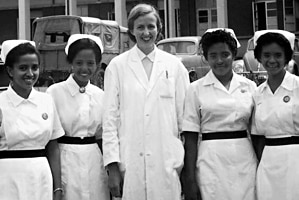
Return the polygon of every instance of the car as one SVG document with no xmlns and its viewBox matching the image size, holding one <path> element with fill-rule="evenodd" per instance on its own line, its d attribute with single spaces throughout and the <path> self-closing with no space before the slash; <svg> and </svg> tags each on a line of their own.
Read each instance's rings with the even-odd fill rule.
<svg viewBox="0 0 299 200">
<path fill-rule="evenodd" d="M 259 63 L 257 59 L 255 59 L 254 54 L 255 42 L 256 44 L 255 38 L 256 38 L 260 35 L 269 32 L 278 32 L 284 35 L 288 35 L 293 33 L 291 33 L 283 30 L 262 30 L 260 31 L 256 31 L 254 35 L 248 40 L 247 47 L 246 51 L 243 57 L 244 65 L 244 71 L 242 74 L 248 78 L 254 81 L 259 85 L 264 82 L 267 78 L 267 73 L 262 64 Z M 293 58 L 286 67 L 287 70 L 292 73 L 298 75 L 299 53 L 298 40 L 299 39 L 295 38 L 294 43 L 294 51 Z M 292 37 L 295 37 L 294 33 Z"/>
<path fill-rule="evenodd" d="M 207 62 L 202 53 L 200 47 L 200 43 L 201 37 L 199 36 L 184 36 L 180 37 L 175 37 L 163 39 L 158 42 L 157 45 L 158 48 L 167 52 L 174 55 L 180 59 L 189 72 L 193 72 L 194 70 L 197 74 L 197 78 L 200 78 L 204 76 L 210 69 L 208 62 Z"/>
</svg>

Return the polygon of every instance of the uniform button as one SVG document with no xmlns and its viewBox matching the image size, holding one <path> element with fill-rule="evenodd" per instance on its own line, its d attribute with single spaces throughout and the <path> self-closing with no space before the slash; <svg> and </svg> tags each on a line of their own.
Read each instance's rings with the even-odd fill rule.
<svg viewBox="0 0 299 200">
<path fill-rule="evenodd" d="M 143 153 L 138 154 L 141 156 L 143 156 Z"/>
<path fill-rule="evenodd" d="M 147 117 L 149 117 L 149 114 L 146 114 Z"/>
<path fill-rule="evenodd" d="M 146 156 L 150 156 L 152 154 L 148 153 L 147 152 Z"/>
</svg>

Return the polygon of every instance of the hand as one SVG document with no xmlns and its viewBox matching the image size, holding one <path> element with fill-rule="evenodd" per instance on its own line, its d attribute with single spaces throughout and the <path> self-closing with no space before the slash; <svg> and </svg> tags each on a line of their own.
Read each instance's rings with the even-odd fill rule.
<svg viewBox="0 0 299 200">
<path fill-rule="evenodd" d="M 53 195 L 53 200 L 61 200 L 62 198 L 62 191 L 56 191 Z"/>
<path fill-rule="evenodd" d="M 122 193 L 123 183 L 122 177 L 117 163 L 110 163 L 112 164 L 108 165 L 109 176 L 108 181 L 108 186 L 113 197 L 122 197 Z"/>
</svg>

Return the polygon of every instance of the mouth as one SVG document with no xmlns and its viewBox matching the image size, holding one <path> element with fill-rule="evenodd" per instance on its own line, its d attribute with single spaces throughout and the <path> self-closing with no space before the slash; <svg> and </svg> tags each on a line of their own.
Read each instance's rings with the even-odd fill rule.
<svg viewBox="0 0 299 200">
<path fill-rule="evenodd" d="M 35 78 L 28 78 L 24 79 L 24 81 L 27 85 L 31 85 L 34 84 L 35 80 Z"/>
</svg>

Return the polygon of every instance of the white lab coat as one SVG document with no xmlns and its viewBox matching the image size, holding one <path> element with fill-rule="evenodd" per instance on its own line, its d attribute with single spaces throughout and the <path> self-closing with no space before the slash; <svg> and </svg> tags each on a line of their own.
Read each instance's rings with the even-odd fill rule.
<svg viewBox="0 0 299 200">
<path fill-rule="evenodd" d="M 252 96 L 256 87 L 255 83 L 246 78 L 234 73 L 231 81 L 229 90 L 227 90 L 215 76 L 211 70 L 206 76 L 192 83 L 188 91 L 185 101 L 185 108 L 183 126 L 183 131 L 199 132 L 201 134 L 208 134 L 212 132 L 228 132 L 244 130 L 248 129 L 251 115 L 253 108 L 253 101 Z M 255 200 L 255 186 L 256 168 L 257 162 L 254 151 L 249 138 L 241 138 L 239 139 L 205 140 L 199 141 L 198 154 L 196 165 L 196 177 L 203 200 Z"/>
<path fill-rule="evenodd" d="M 7 90 L 0 94 L 0 105 L 3 115 L 3 120 L 0 129 L 0 151 L 13 150 L 25 150 L 44 149 L 50 140 L 56 139 L 60 137 L 64 134 L 53 100 L 50 95 L 44 93 L 38 92 L 33 89 L 27 99 L 21 97 L 9 86 Z M 34 157 L 32 158 L 16 158 L 0 159 L 0 200 L 18 200 L 22 199 L 39 200 L 53 200 L 53 186 L 52 175 L 47 157 Z"/>
<path fill-rule="evenodd" d="M 186 90 L 189 84 L 188 72 L 180 61 L 172 55 L 155 48 L 155 59 L 153 65 L 152 73 L 149 82 L 137 52 L 137 45 L 130 50 L 114 58 L 106 69 L 105 76 L 105 112 L 103 126 L 103 139 L 104 163 L 107 167 L 108 163 L 118 162 L 124 177 L 123 196 L 123 200 L 179 200 L 181 191 L 178 173 L 183 164 L 184 150 L 181 142 L 178 138 L 181 126 L 183 111 L 183 106 Z"/>
<path fill-rule="evenodd" d="M 273 94 L 266 81 L 260 86 L 254 95 L 255 109 L 252 126 L 252 134 L 263 135 L 267 138 L 276 138 L 294 136 L 299 136 L 299 78 L 287 72 L 286 73 L 282 83 Z M 259 200 L 278 200 L 282 199 L 287 200 L 293 200 L 298 199 L 299 193 L 299 158 L 299 145 L 282 145 L 280 146 L 265 146 L 260 163 L 258 167 L 257 176 L 257 194 Z"/>
<path fill-rule="evenodd" d="M 110 200 L 108 185 L 108 176 L 103 164 L 102 154 L 97 143 L 80 145 L 59 143 L 59 145 L 61 152 L 61 168 L 62 184 L 64 191 L 63 200 Z M 48 88 L 47 92 L 53 96 L 61 122 L 67 136 L 74 137 L 90 137 L 94 136 L 98 139 L 101 138 L 103 106 L 103 100 L 104 92 L 96 86 L 89 83 L 87 84 L 85 93 L 80 93 L 78 85 L 71 74 L 68 79 L 65 81 L 55 84 Z"/>
</svg>

